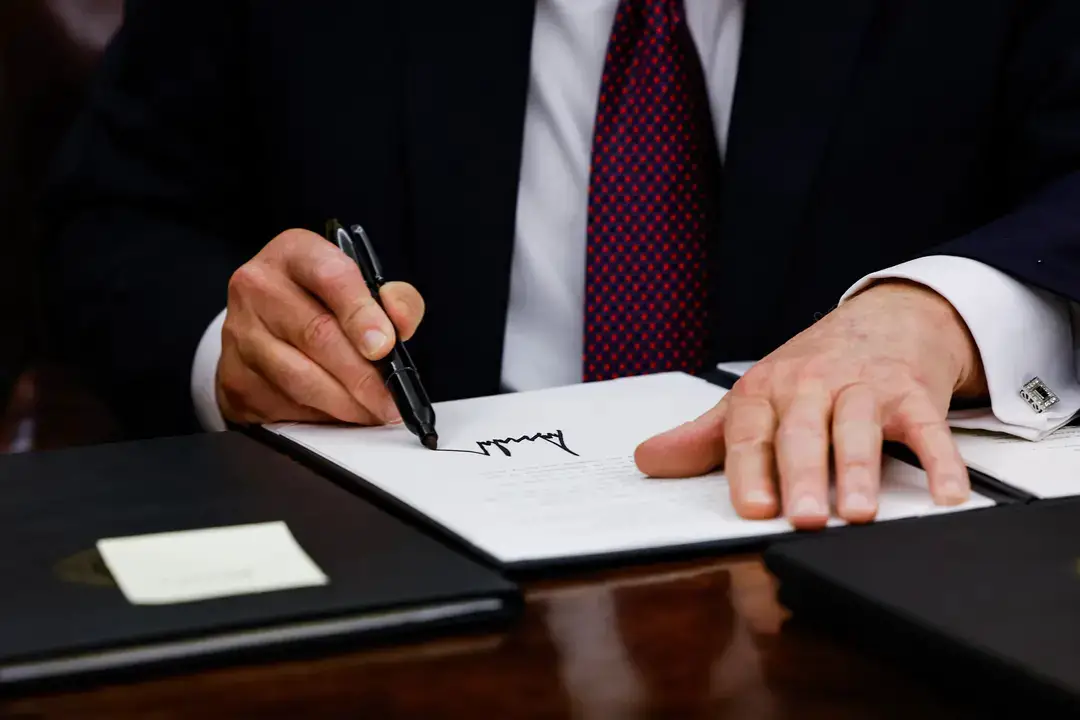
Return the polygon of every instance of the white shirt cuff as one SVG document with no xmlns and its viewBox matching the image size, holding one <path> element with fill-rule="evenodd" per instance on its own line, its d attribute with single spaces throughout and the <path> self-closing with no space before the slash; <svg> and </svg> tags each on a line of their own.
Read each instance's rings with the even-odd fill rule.
<svg viewBox="0 0 1080 720">
<path fill-rule="evenodd" d="M 196 350 L 191 376 L 191 390 L 196 416 L 204 430 L 215 432 L 227 430 L 226 424 L 216 400 L 216 373 L 222 350 L 221 334 L 227 311 L 222 310 L 209 325 L 202 337 Z"/>
<path fill-rule="evenodd" d="M 990 393 L 990 409 L 957 411 L 949 414 L 950 426 L 1001 432 L 1032 440 L 1039 440 L 1068 422 L 1080 409 L 1080 384 L 1077 380 L 1077 356 L 1068 302 L 1054 295 L 1028 286 L 1008 275 L 975 260 L 950 256 L 930 256 L 911 261 L 864 277 L 844 294 L 841 304 L 876 279 L 904 279 L 921 284 L 935 291 L 949 301 L 968 326 L 981 355 Z M 1020 396 L 1020 388 L 1035 377 L 1041 379 L 1060 399 L 1040 415 Z"/>
</svg>

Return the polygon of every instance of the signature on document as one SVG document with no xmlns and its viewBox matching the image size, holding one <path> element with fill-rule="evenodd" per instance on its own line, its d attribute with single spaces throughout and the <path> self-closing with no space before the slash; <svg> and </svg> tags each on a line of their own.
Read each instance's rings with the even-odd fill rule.
<svg viewBox="0 0 1080 720">
<path fill-rule="evenodd" d="M 552 445 L 571 455 L 579 456 L 568 447 L 562 430 L 555 430 L 554 432 L 540 433 L 513 438 L 492 439 L 475 442 L 479 450 L 469 450 L 445 448 L 439 448 L 438 451 L 476 454 L 491 457 L 490 448 L 496 448 L 506 457 L 512 456 L 510 445 L 531 442 L 543 441 Z"/>
</svg>

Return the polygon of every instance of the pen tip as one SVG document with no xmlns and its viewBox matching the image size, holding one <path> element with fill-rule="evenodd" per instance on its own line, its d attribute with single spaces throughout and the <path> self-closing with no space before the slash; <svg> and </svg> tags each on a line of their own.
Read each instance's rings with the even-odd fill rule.
<svg viewBox="0 0 1080 720">
<path fill-rule="evenodd" d="M 433 433 L 429 433 L 424 435 L 422 439 L 422 444 L 429 449 L 433 450 L 437 449 L 438 442 L 438 438 L 437 434 Z"/>
</svg>

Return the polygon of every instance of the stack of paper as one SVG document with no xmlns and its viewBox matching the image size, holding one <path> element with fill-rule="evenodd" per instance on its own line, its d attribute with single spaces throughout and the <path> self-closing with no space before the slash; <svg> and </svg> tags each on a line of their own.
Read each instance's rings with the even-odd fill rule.
<svg viewBox="0 0 1080 720">
<path fill-rule="evenodd" d="M 1080 495 L 1080 427 L 1066 426 L 1040 441 L 1036 442 L 1007 435 L 975 431 L 954 431 L 954 437 L 966 464 L 971 468 L 1039 498 L 1053 498 Z"/>
</svg>

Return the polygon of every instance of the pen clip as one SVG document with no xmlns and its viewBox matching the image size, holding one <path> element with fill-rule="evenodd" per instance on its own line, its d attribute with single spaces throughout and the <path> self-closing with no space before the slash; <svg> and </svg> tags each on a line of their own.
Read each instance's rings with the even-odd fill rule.
<svg viewBox="0 0 1080 720">
<path fill-rule="evenodd" d="M 371 243 L 362 229 L 359 225 L 353 225 L 353 232 L 357 234 L 361 241 L 361 245 L 358 249 L 350 233 L 335 219 L 329 219 L 326 225 L 326 237 L 332 242 L 359 267 L 364 280 L 373 296 L 377 298 L 379 289 L 386 282 L 382 276 L 381 268 L 375 255 Z"/>
<path fill-rule="evenodd" d="M 366 258 L 369 264 L 373 279 L 377 286 L 381 286 L 385 281 L 381 265 L 372 243 L 363 228 L 358 223 L 351 226 L 351 233 L 359 238 L 363 251 L 361 254 Z"/>
<path fill-rule="evenodd" d="M 333 243 L 347 256 L 356 263 L 359 264 L 354 245 L 348 233 L 342 225 L 335 219 L 329 219 L 326 224 L 326 239 Z"/>
</svg>

